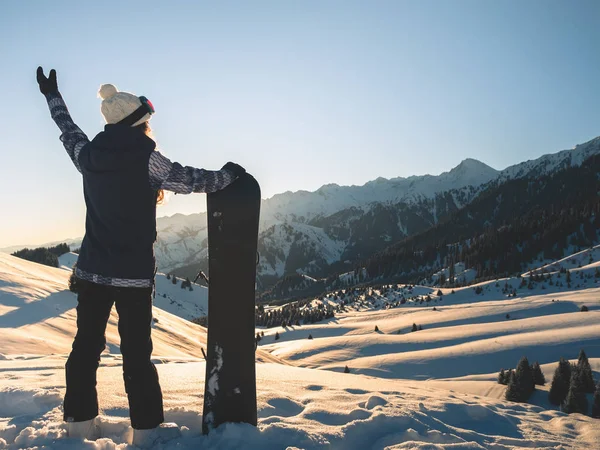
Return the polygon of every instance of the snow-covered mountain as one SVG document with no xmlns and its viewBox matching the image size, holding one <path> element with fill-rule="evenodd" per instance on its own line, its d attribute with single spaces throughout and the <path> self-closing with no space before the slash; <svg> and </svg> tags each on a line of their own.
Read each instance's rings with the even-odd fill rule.
<svg viewBox="0 0 600 450">
<path fill-rule="evenodd" d="M 259 272 L 263 286 L 271 284 L 284 275 L 297 272 L 318 276 L 325 276 L 334 271 L 342 272 L 353 264 L 408 236 L 417 234 L 441 221 L 457 210 L 469 204 L 484 190 L 520 178 L 547 174 L 580 164 L 587 158 L 600 152 L 600 136 L 573 149 L 551 154 L 498 171 L 474 159 L 467 159 L 451 170 L 436 176 L 428 175 L 389 179 L 379 178 L 360 186 L 326 185 L 314 192 L 301 191 L 278 194 L 262 202 L 259 241 L 261 260 Z M 188 215 L 179 214 L 157 219 L 158 237 L 155 248 L 160 271 L 167 273 L 178 269 L 178 275 L 193 277 L 201 269 L 207 271 L 207 236 L 206 213 Z"/>
<path fill-rule="evenodd" d="M 523 178 L 533 174 L 537 176 L 548 175 L 563 169 L 570 167 L 578 167 L 587 159 L 592 156 L 600 153 L 600 136 L 585 143 L 577 145 L 572 149 L 568 150 L 564 150 L 557 153 L 544 155 L 534 160 L 529 160 L 509 167 L 501 171 L 496 181 L 499 183 L 512 179 Z"/>
<path fill-rule="evenodd" d="M 431 175 L 413 176 L 406 178 L 399 177 L 391 179 L 379 178 L 362 186 L 340 186 L 336 184 L 328 184 L 313 192 L 301 191 L 278 194 L 262 202 L 261 219 L 266 226 L 279 221 L 292 221 L 307 222 L 317 217 L 324 217 L 329 216 L 339 211 L 354 207 L 364 209 L 374 202 L 391 204 L 404 203 L 417 203 L 423 200 L 434 199 L 437 194 L 447 191 L 459 190 L 468 186 L 476 187 L 495 179 L 498 175 L 498 171 L 475 159 L 466 159 L 453 169 L 436 176 Z"/>
</svg>

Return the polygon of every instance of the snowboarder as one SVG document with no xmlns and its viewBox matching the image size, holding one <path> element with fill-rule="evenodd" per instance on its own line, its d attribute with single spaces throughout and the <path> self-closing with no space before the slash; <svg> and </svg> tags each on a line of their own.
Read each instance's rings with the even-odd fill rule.
<svg viewBox="0 0 600 450">
<path fill-rule="evenodd" d="M 55 69 L 46 77 L 40 66 L 36 75 L 40 91 L 46 98 L 52 117 L 62 133 L 60 139 L 76 168 L 82 175 L 86 209 L 86 230 L 74 274 L 78 284 L 77 331 L 66 367 L 66 392 L 64 400 L 64 417 L 70 437 L 94 438 L 97 432 L 98 401 L 96 387 L 96 374 L 106 342 L 105 329 L 114 303 L 118 312 L 124 382 L 128 398 L 134 445 L 146 447 L 179 434 L 179 430 L 164 423 L 162 394 L 156 369 L 151 361 L 152 346 L 151 331 L 155 260 L 153 245 L 156 239 L 156 206 L 163 198 L 165 190 L 181 194 L 215 192 L 224 188 L 246 171 L 240 166 L 229 161 L 217 172 L 175 164 L 157 150 L 148 123 L 155 109 L 147 98 L 120 91 L 112 84 L 102 84 L 98 93 L 102 100 L 101 112 L 106 122 L 105 129 L 91 141 L 73 121 L 58 89 Z"/>
</svg>

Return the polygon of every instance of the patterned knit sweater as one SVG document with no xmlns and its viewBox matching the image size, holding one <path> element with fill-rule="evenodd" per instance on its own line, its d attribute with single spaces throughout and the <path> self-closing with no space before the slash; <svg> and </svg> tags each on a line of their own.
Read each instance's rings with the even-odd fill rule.
<svg viewBox="0 0 600 450">
<path fill-rule="evenodd" d="M 158 151 L 153 151 L 150 157 L 148 165 L 148 171 L 151 188 L 157 190 L 162 189 L 180 194 L 201 193 L 210 193 L 223 189 L 235 180 L 234 174 L 228 170 L 211 171 L 182 165 L 176 162 L 172 162 Z M 87 136 L 73 121 L 62 97 L 58 91 L 46 95 L 47 102 L 53 119 L 62 133 L 60 138 L 69 156 L 80 173 L 81 169 L 79 163 L 79 154 L 83 147 L 90 142 Z M 153 287 L 154 279 L 129 279 L 105 277 L 99 274 L 89 273 L 76 268 L 74 273 L 78 278 L 98 284 L 122 287 Z"/>
</svg>

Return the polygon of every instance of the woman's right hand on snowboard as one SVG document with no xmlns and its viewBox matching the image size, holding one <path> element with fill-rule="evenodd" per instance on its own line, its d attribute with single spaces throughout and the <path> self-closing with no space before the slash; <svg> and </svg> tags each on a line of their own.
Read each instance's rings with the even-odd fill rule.
<svg viewBox="0 0 600 450">
<path fill-rule="evenodd" d="M 241 166 L 237 164 L 232 162 L 228 162 L 223 166 L 221 170 L 228 170 L 233 173 L 236 178 L 237 178 L 246 173 L 246 170 Z"/>
</svg>

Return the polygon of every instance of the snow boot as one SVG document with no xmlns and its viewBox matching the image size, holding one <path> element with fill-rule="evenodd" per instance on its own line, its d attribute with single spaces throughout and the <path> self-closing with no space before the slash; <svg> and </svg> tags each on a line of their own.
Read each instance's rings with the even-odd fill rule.
<svg viewBox="0 0 600 450">
<path fill-rule="evenodd" d="M 155 428 L 149 429 L 133 429 L 133 436 L 132 445 L 144 449 L 152 448 L 153 446 L 181 437 L 181 432 L 178 426 L 174 423 L 164 423 Z"/>
<path fill-rule="evenodd" d="M 96 418 L 85 421 L 77 422 L 67 422 L 67 433 L 69 438 L 95 440 L 100 438 L 100 427 L 97 422 Z"/>
</svg>

